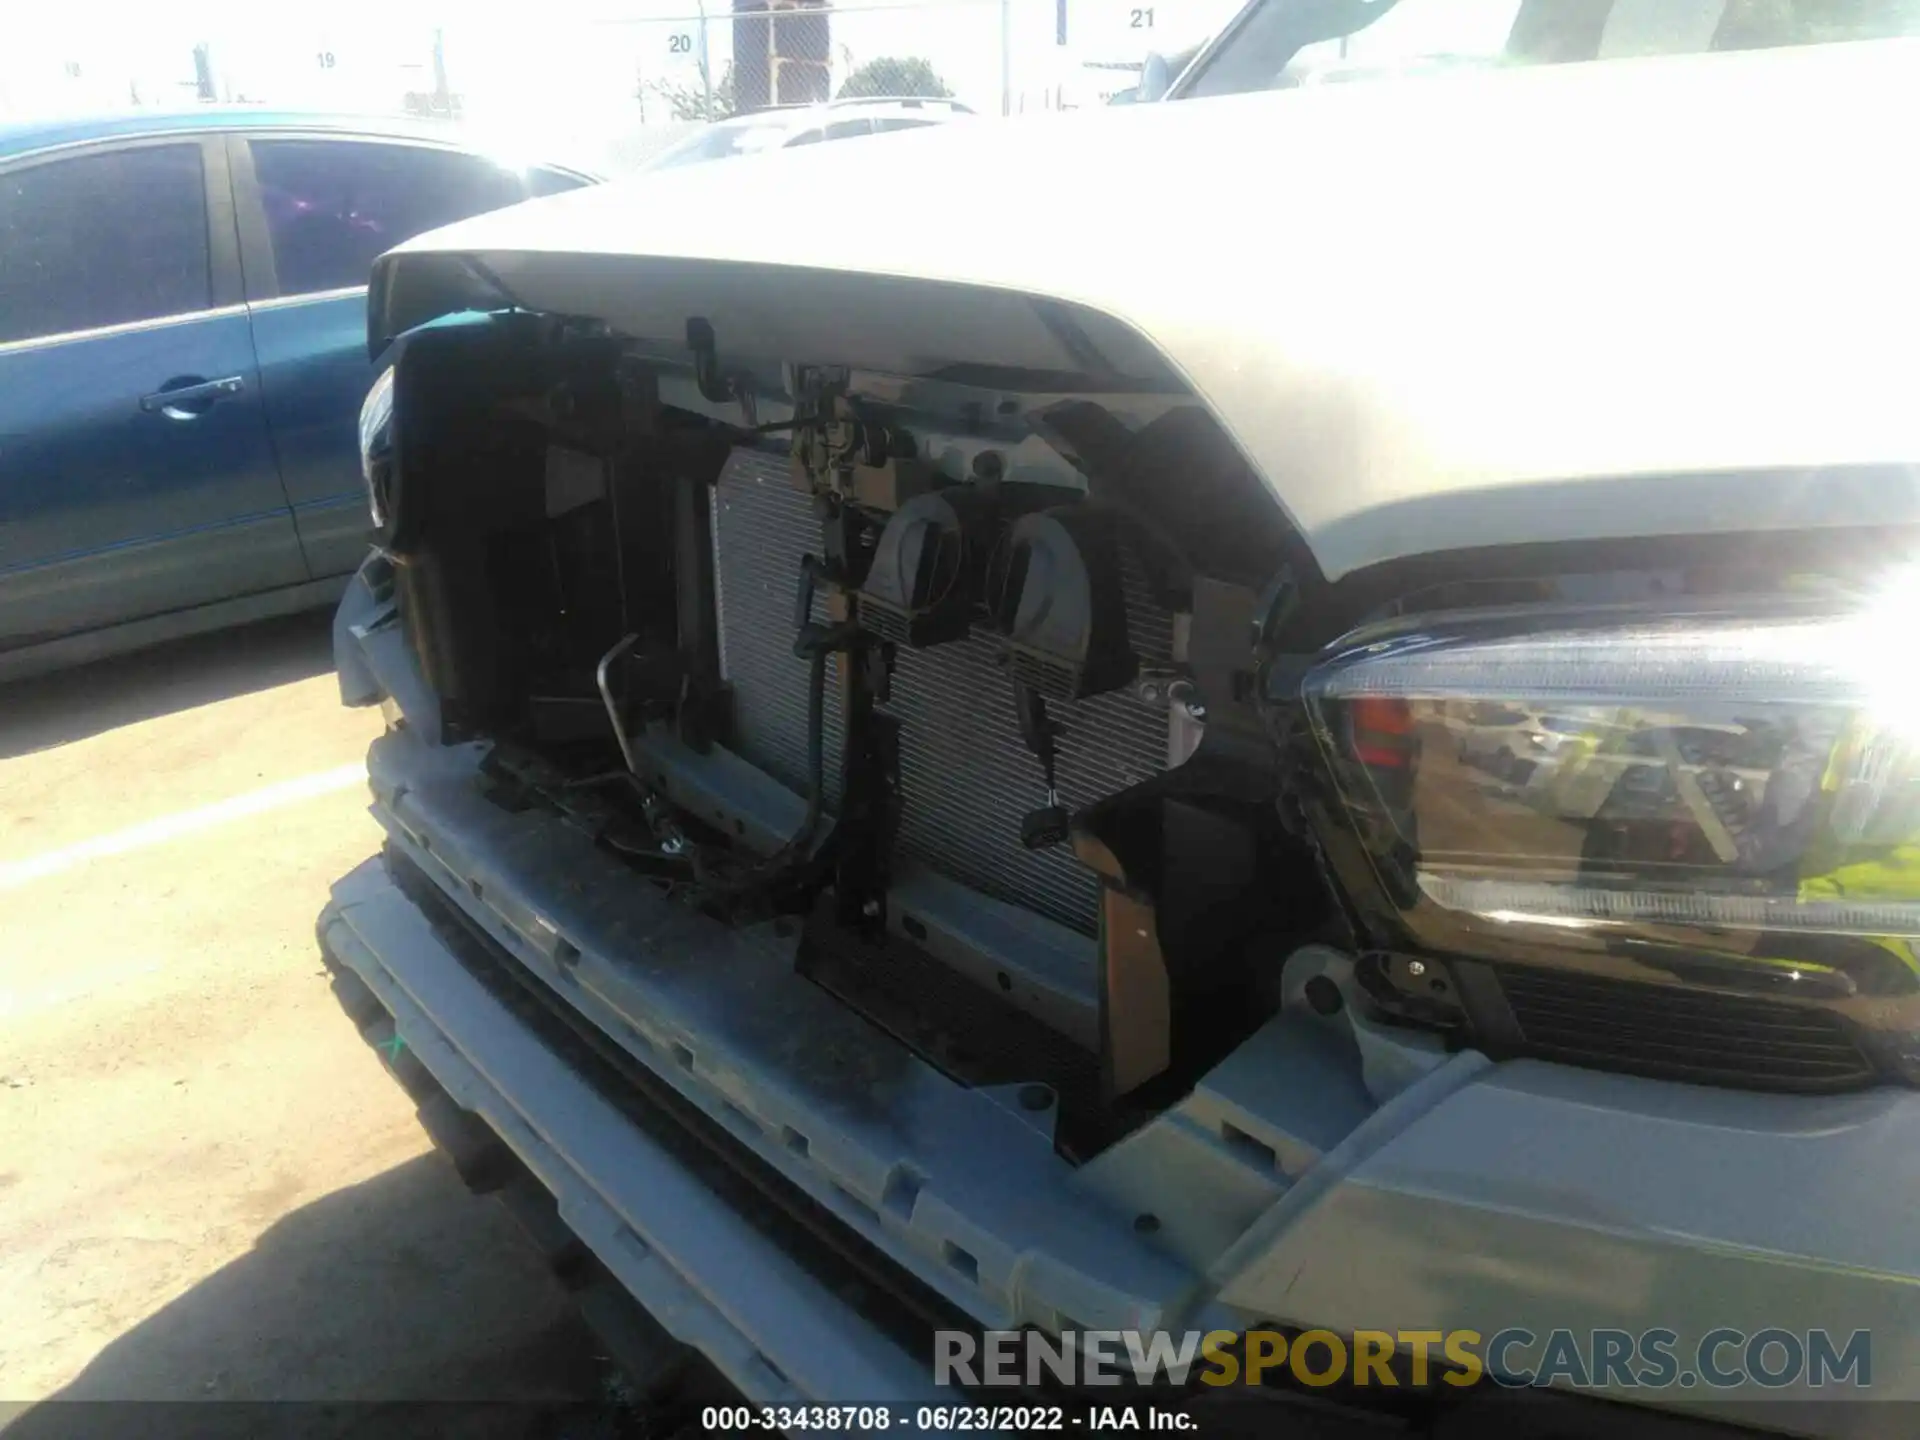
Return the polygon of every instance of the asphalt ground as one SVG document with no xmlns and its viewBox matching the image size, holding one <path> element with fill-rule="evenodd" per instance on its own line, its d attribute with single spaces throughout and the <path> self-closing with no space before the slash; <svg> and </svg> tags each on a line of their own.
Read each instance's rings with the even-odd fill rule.
<svg viewBox="0 0 1920 1440">
<path fill-rule="evenodd" d="M 374 1428 L 404 1402 L 483 1402 L 503 1416 L 531 1402 L 599 1402 L 612 1381 L 569 1303 L 501 1206 L 469 1195 L 417 1125 L 411 1104 L 337 1007 L 317 955 L 313 925 L 330 883 L 376 850 L 380 833 L 366 812 L 363 752 L 380 727 L 378 713 L 339 706 L 324 615 L 319 614 L 215 636 L 0 689 L 0 1406 L 8 1437 L 66 1432 L 82 1410 L 61 1404 L 20 1411 L 21 1402 L 132 1401 L 117 1420 L 219 1413 L 208 1401 L 274 1402 L 315 1434 Z"/>
</svg>

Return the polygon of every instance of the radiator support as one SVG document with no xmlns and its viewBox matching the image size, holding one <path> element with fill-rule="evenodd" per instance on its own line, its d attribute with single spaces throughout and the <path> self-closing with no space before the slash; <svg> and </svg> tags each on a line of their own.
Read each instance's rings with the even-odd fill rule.
<svg viewBox="0 0 1920 1440">
<path fill-rule="evenodd" d="M 1019 736 L 1010 678 L 986 639 L 969 637 L 922 650 L 899 648 L 883 713 L 898 722 L 901 807 L 897 851 L 986 895 L 1019 905 L 1089 936 L 1097 931 L 1099 883 L 1066 847 L 1031 852 L 1020 844 L 1020 819 L 1046 800 L 1041 766 Z M 794 486 L 785 458 L 742 449 L 728 462 L 716 488 L 713 507 L 714 576 L 721 668 L 733 698 L 733 745 L 745 758 L 791 788 L 805 788 L 807 662 L 792 655 L 793 608 L 801 556 L 820 551 L 820 528 L 808 496 Z M 1169 712 L 1124 690 L 1049 708 L 1064 731 L 1058 743 L 1057 781 L 1063 804 L 1077 809 L 1155 776 L 1168 764 Z M 1174 617 L 1154 602 L 1142 577 L 1129 565 L 1126 588 L 1129 638 L 1145 669 L 1172 664 Z M 829 757 L 841 754 L 844 730 L 837 661 L 830 672 L 825 731 Z M 837 761 L 829 761 L 828 806 L 841 798 Z"/>
</svg>

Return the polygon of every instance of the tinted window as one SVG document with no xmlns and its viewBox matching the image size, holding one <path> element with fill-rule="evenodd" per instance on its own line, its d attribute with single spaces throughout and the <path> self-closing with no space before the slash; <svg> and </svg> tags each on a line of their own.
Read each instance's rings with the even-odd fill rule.
<svg viewBox="0 0 1920 1440">
<path fill-rule="evenodd" d="M 142 147 L 55 161 L 0 174 L 0 343 L 204 310 L 211 305 L 208 232 L 200 149 L 197 143 Z"/>
<path fill-rule="evenodd" d="M 291 295 L 365 285 L 374 258 L 418 233 L 525 198 L 516 176 L 478 157 L 416 146 L 363 142 L 255 140 L 251 146 L 268 224 L 280 294 Z"/>
<path fill-rule="evenodd" d="M 835 122 L 826 126 L 826 137 L 829 141 L 868 135 L 872 133 L 872 119 L 863 117 L 859 119 Z"/>
<path fill-rule="evenodd" d="M 929 120 L 900 117 L 875 119 L 874 123 L 875 131 L 880 133 L 924 127 L 938 122 Z"/>
</svg>

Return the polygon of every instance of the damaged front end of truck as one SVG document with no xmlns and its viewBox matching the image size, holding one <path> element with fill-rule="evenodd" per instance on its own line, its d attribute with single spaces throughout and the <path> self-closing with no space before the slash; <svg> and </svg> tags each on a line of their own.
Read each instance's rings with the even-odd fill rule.
<svg viewBox="0 0 1920 1440">
<path fill-rule="evenodd" d="M 358 1022 L 402 1040 L 432 1124 L 471 1173 L 505 1161 L 550 1198 L 563 1238 L 720 1392 L 760 1404 L 937 1404 L 1016 1393 L 935 1384 L 934 1336 L 990 1332 L 1526 1334 L 1671 1331 L 1681 1353 L 1718 1330 L 1882 1335 L 1874 1382 L 1898 1388 L 1920 1260 L 1909 1207 L 1920 1128 L 1920 994 L 1898 879 L 1848 866 L 1903 845 L 1913 764 L 1854 663 L 1881 632 L 1850 581 L 1907 553 L 1913 514 L 1800 526 L 1791 507 L 1812 472 L 1753 458 L 1787 435 L 1700 394 L 1697 429 L 1628 465 L 1610 436 L 1591 467 L 1643 497 L 1659 454 L 1739 431 L 1737 463 L 1672 480 L 1661 516 L 1593 502 L 1568 536 L 1519 473 L 1555 465 L 1459 436 L 1547 357 L 1489 342 L 1417 449 L 1406 357 L 1418 324 L 1399 288 L 1349 312 L 1401 336 L 1390 373 L 1313 352 L 1332 314 L 1189 273 L 1104 305 L 1071 248 L 998 239 L 939 276 L 910 276 L 856 235 L 821 263 L 775 261 L 692 219 L 638 251 L 610 240 L 638 206 L 693 212 L 727 181 L 693 180 L 539 203 L 402 249 L 375 275 L 374 339 L 394 357 L 362 425 L 378 539 L 336 622 L 344 698 L 389 709 L 368 767 L 386 852 L 338 884 L 320 935 Z M 1364 1426 L 1472 1434 L 1497 1407 L 1517 1434 L 1644 1433 L 1690 1394 L 1593 1383 L 1630 1411 L 1409 1374 L 1401 1352 L 1386 1382 L 1184 1385 L 1161 1398 L 1214 1418 L 1338 1412 Z M 1735 469 L 1776 502 L 1762 527 L 1700 520 Z M 1718 1397 L 1718 1420 L 1795 1425 L 1755 1381 Z M 1874 454 L 1828 454 L 1829 494 L 1866 492 Z M 1539 322 L 1513 297 L 1477 315 L 1491 332 Z M 762 178 L 813 194 L 812 156 Z M 1135 258 L 1168 262 L 1181 237 L 1147 230 Z M 1245 235 L 1216 248 L 1222 269 L 1256 257 Z"/>
</svg>

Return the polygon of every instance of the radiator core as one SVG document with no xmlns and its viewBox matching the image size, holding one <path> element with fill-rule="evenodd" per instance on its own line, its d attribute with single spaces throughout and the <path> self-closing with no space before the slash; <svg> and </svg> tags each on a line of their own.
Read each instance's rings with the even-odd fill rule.
<svg viewBox="0 0 1920 1440">
<path fill-rule="evenodd" d="M 886 711 L 900 723 L 901 851 L 956 880 L 1091 935 L 1097 926 L 1097 881 L 1064 846 L 1033 853 L 1019 843 L 1020 819 L 1046 802 L 1042 768 L 1020 738 L 1009 681 L 985 640 L 972 637 L 924 650 L 898 649 Z M 716 595 L 723 671 L 734 692 L 734 748 L 795 791 L 805 787 L 807 663 L 791 653 L 800 556 L 820 549 L 820 529 L 809 497 L 793 486 L 784 457 L 742 449 L 729 462 L 717 487 L 713 509 Z M 1050 702 L 1049 713 L 1065 730 L 1058 744 L 1058 784 L 1063 804 L 1073 810 L 1154 776 L 1168 763 L 1169 721 L 1166 711 L 1122 692 L 1073 703 Z M 1171 664 L 1173 620 L 1130 566 L 1126 586 L 1130 640 L 1144 667 Z M 826 731 L 828 804 L 837 803 L 842 734 L 837 671 L 830 671 Z"/>
</svg>

